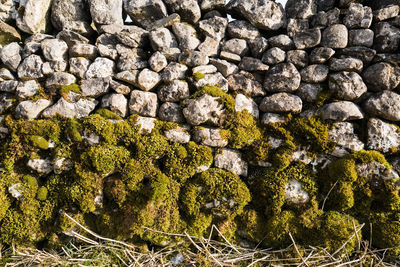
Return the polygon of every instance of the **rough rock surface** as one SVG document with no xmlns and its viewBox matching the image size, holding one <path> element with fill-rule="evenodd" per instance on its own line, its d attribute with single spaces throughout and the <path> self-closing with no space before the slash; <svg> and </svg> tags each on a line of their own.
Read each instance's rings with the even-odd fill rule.
<svg viewBox="0 0 400 267">
<path fill-rule="evenodd" d="M 368 149 L 381 151 L 385 153 L 395 151 L 397 150 L 400 144 L 400 135 L 398 126 L 391 124 L 385 122 L 379 119 L 371 118 L 368 122 L 368 136 L 367 145 Z"/>
</svg>

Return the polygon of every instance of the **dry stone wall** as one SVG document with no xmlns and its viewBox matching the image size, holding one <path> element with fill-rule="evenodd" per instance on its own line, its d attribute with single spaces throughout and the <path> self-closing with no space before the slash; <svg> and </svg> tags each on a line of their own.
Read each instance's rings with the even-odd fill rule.
<svg viewBox="0 0 400 267">
<path fill-rule="evenodd" d="M 289 0 L 284 8 L 274 1 L 232 0 L 227 4 L 219 0 L 87 0 L 7 0 L 0 3 L 0 58 L 3 67 L 0 72 L 0 243 L 60 245 L 73 226 L 61 214 L 66 212 L 95 231 L 115 238 L 164 246 L 177 240 L 173 237 L 143 230 L 143 226 L 166 232 L 189 232 L 194 235 L 205 235 L 213 223 L 228 237 L 246 247 L 261 242 L 266 246 L 281 247 L 290 244 L 289 230 L 301 245 L 320 245 L 334 251 L 354 234 L 354 224 L 373 225 L 373 245 L 379 248 L 400 247 L 399 147 L 400 143 L 400 67 L 400 12 L 399 1 Z M 346 245 L 349 251 L 354 250 L 357 239 L 354 235 Z M 358 232 L 359 237 L 370 240 L 370 229 Z"/>
</svg>

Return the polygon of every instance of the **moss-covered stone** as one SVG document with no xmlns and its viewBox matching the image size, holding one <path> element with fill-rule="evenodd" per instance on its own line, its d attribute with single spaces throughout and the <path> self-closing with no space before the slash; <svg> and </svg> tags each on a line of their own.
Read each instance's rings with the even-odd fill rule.
<svg viewBox="0 0 400 267">
<path fill-rule="evenodd" d="M 29 137 L 29 139 L 33 146 L 34 146 L 41 149 L 48 149 L 49 145 L 48 141 L 42 137 L 41 136 L 33 135 Z"/>
</svg>

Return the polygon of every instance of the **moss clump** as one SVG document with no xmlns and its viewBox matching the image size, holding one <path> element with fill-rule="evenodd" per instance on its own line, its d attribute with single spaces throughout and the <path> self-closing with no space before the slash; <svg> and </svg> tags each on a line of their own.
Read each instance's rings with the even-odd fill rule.
<svg viewBox="0 0 400 267">
<path fill-rule="evenodd" d="M 59 91 L 60 95 L 63 96 L 69 95 L 68 94 L 69 92 L 80 93 L 81 91 L 79 84 L 73 83 L 69 85 L 62 85 Z"/>
<path fill-rule="evenodd" d="M 382 248 L 391 248 L 388 252 L 392 255 L 398 256 L 400 252 L 400 222 L 399 218 L 395 218 L 389 213 L 374 213 L 372 220 L 373 222 L 372 227 L 373 231 L 372 231 L 374 243 L 377 247 Z"/>
<path fill-rule="evenodd" d="M 41 201 L 45 201 L 47 198 L 48 193 L 48 189 L 45 187 L 43 186 L 38 189 L 36 198 Z"/>
<path fill-rule="evenodd" d="M 287 246 L 292 243 L 289 234 L 290 233 L 298 240 L 298 236 L 301 230 L 298 226 L 298 221 L 296 215 L 293 211 L 284 211 L 280 213 L 273 216 L 267 221 L 266 226 L 266 231 L 265 241 L 268 245 L 276 248 L 277 247 Z"/>
<path fill-rule="evenodd" d="M 229 143 L 230 147 L 235 148 L 242 148 L 251 144 L 255 141 L 261 139 L 262 135 L 262 132 L 258 124 L 256 119 L 246 110 L 239 112 L 235 112 L 234 118 L 229 122 L 227 127 L 230 131 Z"/>
<path fill-rule="evenodd" d="M 201 79 L 205 78 L 205 74 L 198 72 L 194 73 L 193 72 L 193 76 L 196 80 L 197 81 L 201 80 Z"/>
<path fill-rule="evenodd" d="M 112 173 L 114 170 L 119 169 L 127 162 L 130 157 L 130 152 L 125 148 L 120 146 L 104 145 L 92 146 L 88 151 L 83 154 L 81 158 L 82 162 L 89 162 L 92 167 L 97 171 L 101 173 Z"/>
<path fill-rule="evenodd" d="M 107 119 L 118 120 L 122 120 L 122 118 L 120 116 L 109 110 L 107 109 L 101 108 L 96 111 L 96 114 L 98 114 Z"/>
<path fill-rule="evenodd" d="M 41 136 L 33 135 L 28 137 L 32 145 L 35 147 L 42 149 L 48 149 L 49 145 L 48 141 L 42 137 Z"/>
<path fill-rule="evenodd" d="M 255 210 L 249 208 L 245 208 L 243 213 L 237 217 L 238 225 L 238 235 L 249 240 L 253 242 L 259 242 L 265 238 L 267 230 L 267 228 L 265 225 L 266 218 L 261 214 Z"/>
<path fill-rule="evenodd" d="M 74 142 L 81 142 L 83 139 L 79 131 L 79 123 L 75 120 L 71 120 L 68 122 L 67 133 L 69 138 Z"/>
</svg>

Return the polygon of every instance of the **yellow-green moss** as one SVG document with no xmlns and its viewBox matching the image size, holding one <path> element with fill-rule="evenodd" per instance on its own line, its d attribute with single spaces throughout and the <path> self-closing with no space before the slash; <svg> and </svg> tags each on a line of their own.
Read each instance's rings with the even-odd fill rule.
<svg viewBox="0 0 400 267">
<path fill-rule="evenodd" d="M 81 92 L 80 87 L 78 84 L 74 83 L 73 83 L 69 85 L 62 85 L 59 91 L 60 95 L 65 96 L 63 95 L 67 95 L 70 92 L 79 93 Z"/>
<path fill-rule="evenodd" d="M 197 81 L 198 81 L 204 78 L 205 76 L 205 74 L 198 72 L 194 73 L 193 72 L 193 76 L 196 80 Z"/>
<path fill-rule="evenodd" d="M 117 120 L 121 120 L 122 118 L 120 116 L 109 110 L 104 108 L 101 108 L 96 111 L 96 114 L 98 114 L 107 119 Z"/>
<path fill-rule="evenodd" d="M 70 120 L 68 124 L 67 133 L 69 138 L 74 142 L 81 142 L 83 139 L 78 129 L 79 129 L 79 123 L 75 120 Z"/>
<path fill-rule="evenodd" d="M 38 189 L 36 198 L 41 201 L 43 201 L 47 199 L 48 191 L 49 190 L 45 187 L 43 186 Z"/>
<path fill-rule="evenodd" d="M 126 148 L 119 146 L 106 145 L 108 146 L 100 145 L 91 147 L 88 151 L 83 154 L 81 158 L 82 162 L 89 162 L 92 167 L 97 171 L 101 173 L 110 173 L 117 169 L 121 168 L 128 160 L 130 157 L 130 152 Z"/>
<path fill-rule="evenodd" d="M 34 135 L 30 136 L 29 135 L 29 139 L 32 145 L 38 148 L 43 149 L 47 149 L 49 146 L 49 144 L 47 140 L 40 136 Z"/>
</svg>

